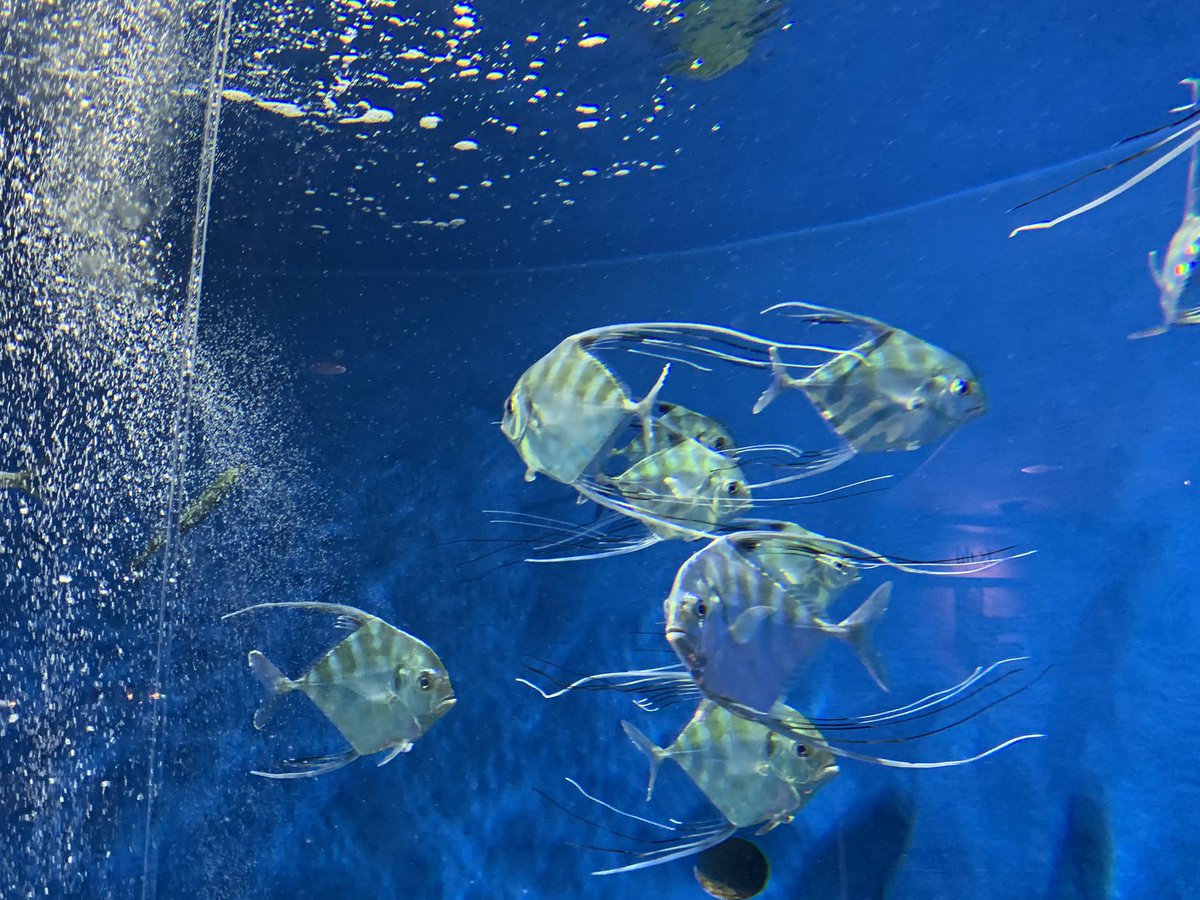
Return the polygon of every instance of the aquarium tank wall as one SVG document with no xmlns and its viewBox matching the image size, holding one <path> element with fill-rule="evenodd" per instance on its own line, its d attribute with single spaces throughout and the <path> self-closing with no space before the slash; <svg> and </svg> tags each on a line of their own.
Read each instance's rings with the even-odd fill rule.
<svg viewBox="0 0 1200 900">
<path fill-rule="evenodd" d="M 0 896 L 83 898 L 947 898 L 1183 898 L 1197 895 L 1197 620 L 1192 548 L 1200 534 L 1199 330 L 1197 172 L 1200 24 L 1175 2 L 848 3 L 819 6 L 776 0 L 464 1 L 0 0 Z"/>
</svg>

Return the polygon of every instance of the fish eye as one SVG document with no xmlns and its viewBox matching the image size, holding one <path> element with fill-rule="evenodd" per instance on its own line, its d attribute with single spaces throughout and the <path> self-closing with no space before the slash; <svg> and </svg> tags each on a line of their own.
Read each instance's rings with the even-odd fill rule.
<svg viewBox="0 0 1200 900">
<path fill-rule="evenodd" d="M 432 681 L 430 677 L 430 673 L 424 671 L 420 673 L 418 680 L 418 686 L 423 691 L 428 691 L 432 686 Z"/>
<path fill-rule="evenodd" d="M 741 492 L 742 488 L 742 482 L 738 480 L 727 482 L 726 491 L 730 496 L 735 496 Z"/>
<path fill-rule="evenodd" d="M 507 399 L 506 404 L 506 410 L 509 415 L 515 415 L 516 410 L 515 407 L 515 400 L 514 395 L 510 395 Z"/>
<path fill-rule="evenodd" d="M 695 608 L 696 614 L 698 619 L 703 619 L 707 612 L 707 606 L 703 600 L 698 600 Z"/>
<path fill-rule="evenodd" d="M 711 448 L 717 451 L 721 451 L 725 449 L 727 445 L 726 439 L 722 436 L 718 436 L 711 441 Z"/>
<path fill-rule="evenodd" d="M 972 390 L 972 386 L 969 380 L 959 378 L 950 383 L 950 392 L 957 395 L 966 395 L 970 394 Z"/>
<path fill-rule="evenodd" d="M 804 757 L 808 755 L 808 750 L 807 746 L 801 743 L 795 743 L 794 748 L 796 755 L 800 757 Z"/>
</svg>

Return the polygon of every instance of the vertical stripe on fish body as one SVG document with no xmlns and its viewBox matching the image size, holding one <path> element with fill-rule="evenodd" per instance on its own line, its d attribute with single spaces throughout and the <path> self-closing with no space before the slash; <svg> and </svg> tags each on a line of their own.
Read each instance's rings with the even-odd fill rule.
<svg viewBox="0 0 1200 900">
<path fill-rule="evenodd" d="M 834 757 L 828 750 L 782 737 L 762 725 L 742 718 L 707 699 L 700 703 L 693 717 L 669 747 L 659 750 L 642 737 L 644 744 L 630 732 L 630 736 L 647 754 L 657 750 L 657 760 L 673 759 L 729 822 L 738 827 L 763 826 L 761 832 L 790 821 L 820 787 L 838 773 Z M 779 706 L 794 715 L 796 720 L 812 725 L 792 709 Z M 821 740 L 820 734 L 813 728 L 814 739 Z"/>
<path fill-rule="evenodd" d="M 690 536 L 673 527 L 672 523 L 695 530 L 704 530 L 721 523 L 749 508 L 752 503 L 750 491 L 740 467 L 733 460 L 692 438 L 685 438 L 680 443 L 652 454 L 613 478 L 612 483 L 627 504 L 651 518 L 645 521 L 649 528 L 664 539 Z"/>
<path fill-rule="evenodd" d="M 636 407 L 621 380 L 572 336 L 536 362 L 521 376 L 506 403 L 502 429 L 527 466 L 527 481 L 540 472 L 562 483 L 572 484 L 585 473 L 635 411 Z"/>
<path fill-rule="evenodd" d="M 803 597 L 766 575 L 724 537 L 712 541 L 682 564 L 665 604 L 666 638 L 698 686 L 708 697 L 740 703 L 758 710 L 768 710 L 792 683 L 797 670 L 817 652 L 828 630 L 814 611 L 805 607 Z"/>
<path fill-rule="evenodd" d="M 765 712 L 790 687 L 801 667 L 814 656 L 824 639 L 834 637 L 847 642 L 879 685 L 885 686 L 884 664 L 868 641 L 868 630 L 884 615 L 890 598 L 891 582 L 878 586 L 850 616 L 837 624 L 826 620 L 824 616 L 831 595 L 781 583 L 772 578 L 733 545 L 737 535 L 714 539 L 682 565 L 664 605 L 667 640 L 703 694 L 713 699 Z"/>
<path fill-rule="evenodd" d="M 651 432 L 651 440 L 648 448 L 645 440 L 640 430 L 625 446 L 613 451 L 614 455 L 625 457 L 631 465 L 658 451 L 670 448 L 690 438 L 720 453 L 726 453 L 737 448 L 732 435 L 724 424 L 715 419 L 674 403 L 664 401 L 656 404 Z"/>
<path fill-rule="evenodd" d="M 880 452 L 915 449 L 945 437 L 967 421 L 986 411 L 986 398 L 974 374 L 965 363 L 945 351 L 899 329 L 882 326 L 886 329 L 828 362 L 797 383 L 833 430 L 858 452 Z"/>
<path fill-rule="evenodd" d="M 375 753 L 388 748 L 413 743 L 425 733 L 452 704 L 453 694 L 446 668 L 427 644 L 375 617 L 368 617 L 364 623 L 320 658 L 305 675 L 293 682 L 294 688 L 306 693 L 360 755 Z"/>
</svg>

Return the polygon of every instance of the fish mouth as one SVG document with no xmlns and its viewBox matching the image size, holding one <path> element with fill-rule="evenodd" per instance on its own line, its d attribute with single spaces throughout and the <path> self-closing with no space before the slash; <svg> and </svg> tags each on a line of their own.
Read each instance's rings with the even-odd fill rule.
<svg viewBox="0 0 1200 900">
<path fill-rule="evenodd" d="M 447 711 L 455 705 L 458 699 L 455 696 L 451 695 L 440 702 L 435 708 L 434 712 L 441 714 Z"/>
</svg>

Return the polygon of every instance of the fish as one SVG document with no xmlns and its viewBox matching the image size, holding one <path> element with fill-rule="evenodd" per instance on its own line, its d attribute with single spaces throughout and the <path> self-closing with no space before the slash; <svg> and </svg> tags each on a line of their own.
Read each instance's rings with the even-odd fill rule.
<svg viewBox="0 0 1200 900">
<path fill-rule="evenodd" d="M 328 651 L 301 678 L 289 679 L 259 650 L 251 650 L 247 659 L 252 674 L 262 685 L 267 696 L 252 720 L 256 730 L 264 728 L 284 697 L 296 691 L 308 696 L 351 746 L 342 753 L 284 762 L 282 766 L 296 771 L 278 772 L 252 771 L 257 776 L 279 779 L 310 777 L 333 771 L 363 756 L 386 752 L 380 767 L 411 748 L 457 701 L 445 664 L 426 643 L 368 613 L 346 605 L 299 601 L 257 604 L 223 615 L 222 620 L 259 609 L 282 608 L 306 609 L 337 615 L 339 626 L 351 629 L 351 633 Z"/>
<path fill-rule="evenodd" d="M 1062 223 L 1100 207 L 1143 181 L 1184 153 L 1194 150 L 1200 141 L 1200 106 L 1196 94 L 1196 78 L 1185 78 L 1179 84 L 1189 85 L 1193 91 L 1191 103 L 1172 109 L 1172 113 L 1187 113 L 1184 117 L 1173 123 L 1125 139 L 1122 144 L 1169 129 L 1177 129 L 1165 137 L 1131 155 L 1088 172 L 1012 208 L 1008 212 L 1013 212 L 1060 192 L 1087 178 L 1130 162 L 1164 147 L 1178 140 L 1174 147 L 1136 174 L 1104 194 L 1054 219 L 1019 226 L 1009 233 L 1010 238 L 1022 232 L 1051 229 Z"/>
<path fill-rule="evenodd" d="M 1183 220 L 1174 233 L 1166 251 L 1166 257 L 1159 267 L 1157 251 L 1150 251 L 1148 261 L 1151 277 L 1159 291 L 1159 304 L 1163 318 L 1162 324 L 1129 334 L 1129 339 L 1139 339 L 1164 333 L 1173 325 L 1200 325 L 1200 306 L 1180 310 L 1180 301 L 1190 282 L 1200 256 L 1200 211 L 1197 198 L 1197 146 L 1192 143 L 1190 151 Z M 1190 78 L 1181 82 L 1190 85 L 1193 106 L 1197 105 L 1200 79 Z"/>
<path fill-rule="evenodd" d="M 677 57 L 666 66 L 666 73 L 701 80 L 711 80 L 727 73 L 747 60 L 756 42 L 764 32 L 776 26 L 781 20 L 785 7 L 783 0 L 693 0 L 681 9 L 676 19 L 682 31 L 678 39 Z"/>
<path fill-rule="evenodd" d="M 661 539 L 683 538 L 689 540 L 704 536 L 703 532 L 730 519 L 751 506 L 751 492 L 743 472 L 735 461 L 692 438 L 685 438 L 678 443 L 649 455 L 615 477 L 602 479 L 601 486 L 608 485 L 619 494 L 621 501 L 613 507 L 644 522 L 651 531 Z"/>
<path fill-rule="evenodd" d="M 631 464 L 635 463 L 658 451 L 668 449 L 690 438 L 719 453 L 727 453 L 736 450 L 736 444 L 730 430 L 719 420 L 694 411 L 675 403 L 660 400 L 655 407 L 649 445 L 640 433 L 627 444 L 613 451 L 613 455 L 623 457 Z"/>
<path fill-rule="evenodd" d="M 856 653 L 876 683 L 887 689 L 884 663 L 869 641 L 869 631 L 885 614 L 893 588 L 890 580 L 876 588 L 850 616 L 836 623 L 824 618 L 831 598 L 806 581 L 795 585 L 774 580 L 738 547 L 737 533 L 716 538 L 682 564 L 664 604 L 666 639 L 692 679 L 707 696 L 766 713 L 791 684 L 801 666 L 812 658 L 828 637 L 844 640 Z"/>
<path fill-rule="evenodd" d="M 0 471 L 0 489 L 13 489 L 32 499 L 37 499 L 38 495 L 36 486 L 41 477 L 39 472 L 32 468 L 28 468 L 16 472 Z"/>
<path fill-rule="evenodd" d="M 242 466 L 232 466 L 222 471 L 191 504 L 187 506 L 179 519 L 177 532 L 181 535 L 185 534 L 209 516 L 222 501 L 232 492 L 246 468 Z M 168 534 L 167 529 L 161 529 L 153 537 L 143 552 L 131 562 L 130 567 L 135 573 L 144 569 L 146 562 L 165 545 Z"/>
<path fill-rule="evenodd" d="M 740 717 L 708 699 L 702 699 L 689 722 L 668 748 L 659 748 L 627 720 L 620 723 L 627 736 L 650 760 L 650 772 L 646 798 L 651 798 L 659 768 L 664 760 L 675 761 L 727 820 L 737 828 L 760 826 L 757 833 L 764 834 L 781 824 L 789 824 L 816 791 L 838 773 L 835 756 L 819 746 L 786 740 L 763 726 Z M 809 720 L 789 707 L 781 707 L 798 724 Z M 809 725 L 817 738 L 821 734 L 809 721 Z"/>
<path fill-rule="evenodd" d="M 627 736 L 649 760 L 650 770 L 646 799 L 651 798 L 659 769 L 664 760 L 674 760 L 720 813 L 724 821 L 713 824 L 694 825 L 674 820 L 668 825 L 625 812 L 588 794 L 575 781 L 568 779 L 587 799 L 625 816 L 680 834 L 679 839 L 654 841 L 654 849 L 636 854 L 640 861 L 591 873 L 600 876 L 640 870 L 700 853 L 726 840 L 739 829 L 758 826 L 757 834 L 765 834 L 780 825 L 789 824 L 820 788 L 840 773 L 833 754 L 815 744 L 784 738 L 763 726 L 735 715 L 710 700 L 702 700 L 692 718 L 667 749 L 655 744 L 627 720 L 620 723 Z M 796 722 L 807 721 L 797 712 L 785 707 Z"/>
<path fill-rule="evenodd" d="M 634 420 L 640 424 L 646 448 L 654 443 L 652 431 L 658 396 L 674 361 L 707 370 L 688 356 L 754 368 L 771 369 L 772 357 L 784 350 L 835 356 L 841 351 L 826 347 L 771 341 L 739 331 L 703 323 L 653 322 L 601 326 L 567 337 L 523 373 L 505 401 L 500 428 L 526 465 L 525 480 L 532 481 L 539 473 L 569 486 L 604 462 L 626 424 Z M 616 374 L 595 355 L 596 351 L 617 348 L 667 360 L 654 384 L 641 400 L 634 402 L 627 387 Z"/>
<path fill-rule="evenodd" d="M 658 393 L 669 370 L 669 364 L 665 366 L 658 381 L 642 401 L 633 403 L 626 387 L 610 369 L 587 349 L 587 343 L 574 336 L 564 340 L 552 351 L 540 359 L 521 376 L 506 401 L 501 429 L 527 465 L 525 481 L 532 481 L 539 473 L 566 484 L 572 484 L 593 465 L 632 416 L 640 417 L 648 431 Z"/>
<path fill-rule="evenodd" d="M 915 450 L 944 438 L 987 410 L 987 398 L 977 377 L 966 363 L 937 346 L 875 319 L 805 303 L 785 303 L 770 309 L 794 308 L 806 310 L 797 316 L 810 322 L 855 325 L 871 331 L 871 337 L 802 378 L 794 378 L 774 354 L 772 382 L 752 410 L 761 413 L 785 388 L 801 389 L 828 425 L 846 442 L 846 454 Z"/>
</svg>

